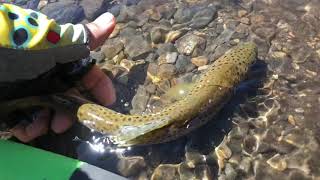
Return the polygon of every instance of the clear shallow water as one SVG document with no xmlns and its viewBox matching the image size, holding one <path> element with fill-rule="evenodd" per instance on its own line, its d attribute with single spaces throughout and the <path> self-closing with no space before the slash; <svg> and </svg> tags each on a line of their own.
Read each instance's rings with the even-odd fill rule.
<svg viewBox="0 0 320 180">
<path fill-rule="evenodd" d="M 156 97 L 166 91 L 174 83 L 192 81 L 203 66 L 197 67 L 190 61 L 191 57 L 206 56 L 209 62 L 218 57 L 235 44 L 249 40 L 257 43 L 259 51 L 259 60 L 248 75 L 248 79 L 240 85 L 234 97 L 214 119 L 213 121 L 188 136 L 169 143 L 150 146 L 121 149 L 110 146 L 97 134 L 90 134 L 85 128 L 76 126 L 69 132 L 61 136 L 52 135 L 39 140 L 40 147 L 83 160 L 106 169 L 134 179 L 206 179 L 315 179 L 319 177 L 319 136 L 320 125 L 318 121 L 320 100 L 320 80 L 319 11 L 320 5 L 317 1 L 307 0 L 277 0 L 255 1 L 251 0 L 235 1 L 166 1 L 116 1 L 104 8 L 117 15 L 118 25 L 108 44 L 116 49 L 117 53 L 111 57 L 110 52 L 102 49 L 93 54 L 98 55 L 105 54 L 98 63 L 115 77 L 114 82 L 118 90 L 118 101 L 114 108 L 119 111 L 130 113 L 142 113 L 150 106 L 157 106 Z M 204 45 L 198 42 L 189 56 L 181 56 L 185 46 L 172 42 L 174 31 L 179 39 L 191 33 L 206 40 Z M 171 64 L 160 70 L 159 62 L 161 55 L 168 53 L 178 53 L 174 63 L 165 58 L 166 64 Z M 156 85 L 152 85 L 152 74 L 167 78 Z M 82 4 L 86 12 L 86 19 L 89 19 L 89 8 L 94 4 Z M 138 60 L 147 61 L 148 65 L 142 64 L 129 68 Z M 74 140 L 75 135 L 82 140 Z M 137 48 L 137 39 L 141 45 Z M 70 141 L 70 148 L 65 142 Z M 48 139 L 52 142 L 49 146 Z"/>
</svg>

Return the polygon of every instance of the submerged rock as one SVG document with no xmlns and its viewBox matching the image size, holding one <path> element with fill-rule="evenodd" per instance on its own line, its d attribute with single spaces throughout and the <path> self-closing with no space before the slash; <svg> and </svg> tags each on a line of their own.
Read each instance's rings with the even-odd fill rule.
<svg viewBox="0 0 320 180">
<path fill-rule="evenodd" d="M 152 27 L 150 34 L 151 40 L 152 42 L 157 44 L 160 43 L 164 42 L 165 40 L 165 35 L 167 32 L 167 30 L 163 28 L 157 27 L 153 28 Z"/>
<path fill-rule="evenodd" d="M 110 40 L 105 43 L 101 48 L 101 50 L 107 59 L 111 59 L 117 55 L 124 47 L 123 43 L 120 42 L 119 39 L 113 39 L 115 40 Z"/>
<path fill-rule="evenodd" d="M 125 52 L 127 54 L 134 60 L 143 59 L 147 57 L 148 53 L 152 51 L 151 45 L 145 40 L 145 38 L 140 35 L 137 35 L 126 38 L 125 38 L 124 42 Z"/>
<path fill-rule="evenodd" d="M 47 4 L 41 11 L 45 14 L 50 18 L 55 19 L 59 24 L 74 23 L 72 24 L 80 23 L 85 17 L 85 13 L 83 7 L 73 2 L 67 1 L 63 1 L 59 2 L 56 2 Z"/>
<path fill-rule="evenodd" d="M 137 90 L 136 94 L 133 98 L 131 103 L 132 105 L 132 110 L 129 112 L 132 114 L 142 114 L 145 110 L 150 96 L 149 94 L 144 87 L 145 86 L 139 86 L 139 88 Z"/>
<path fill-rule="evenodd" d="M 106 12 L 107 10 L 108 9 L 103 9 L 104 1 L 105 0 L 93 0 L 95 1 L 89 0 L 81 0 L 80 5 L 84 8 L 84 12 L 87 19 L 91 21 L 92 21 L 101 14 L 103 13 L 101 12 Z"/>
<path fill-rule="evenodd" d="M 159 59 L 158 57 L 158 62 L 159 64 L 163 64 L 167 63 L 170 64 L 174 64 L 176 62 L 178 55 L 178 53 L 176 52 L 167 52 L 167 53 L 160 55 Z"/>
<path fill-rule="evenodd" d="M 175 67 L 176 65 L 177 70 L 179 73 L 186 72 L 189 66 L 189 65 L 193 65 L 191 64 L 191 60 L 190 57 L 183 55 L 179 55 L 177 59 L 176 63 Z"/>
<path fill-rule="evenodd" d="M 117 165 L 117 168 L 118 170 L 121 174 L 122 175 L 126 177 L 135 176 L 139 174 L 141 170 L 142 171 L 145 168 L 146 164 L 143 157 L 139 157 L 139 156 L 137 157 L 124 157 L 120 159 Z"/>
<path fill-rule="evenodd" d="M 189 8 L 182 8 L 178 9 L 174 15 L 174 19 L 175 19 L 177 23 L 183 23 L 187 22 L 191 20 L 193 16 L 193 11 Z"/>
<path fill-rule="evenodd" d="M 161 164 L 155 169 L 151 177 L 151 180 L 175 180 L 180 179 L 180 177 L 178 171 L 178 165 L 165 164 Z"/>
<path fill-rule="evenodd" d="M 191 26 L 193 28 L 203 28 L 209 24 L 214 18 L 217 12 L 217 10 L 213 7 L 210 7 L 202 9 L 196 13 L 192 19 L 190 27 Z"/>
<path fill-rule="evenodd" d="M 182 37 L 178 40 L 177 40 L 176 44 L 177 50 L 178 48 L 179 53 L 187 55 L 191 55 L 196 48 L 198 48 L 202 50 L 204 50 L 206 45 L 206 40 L 203 38 L 193 34 L 186 34 L 186 35 Z"/>
<path fill-rule="evenodd" d="M 173 78 L 177 71 L 176 72 L 176 67 L 174 65 L 170 64 L 164 64 L 160 65 L 158 72 L 158 77 L 161 79 L 169 79 Z"/>
</svg>

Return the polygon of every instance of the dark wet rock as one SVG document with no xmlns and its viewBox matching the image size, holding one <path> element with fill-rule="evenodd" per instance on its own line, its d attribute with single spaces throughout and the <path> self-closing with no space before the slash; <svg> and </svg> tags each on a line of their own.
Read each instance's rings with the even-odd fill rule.
<svg viewBox="0 0 320 180">
<path fill-rule="evenodd" d="M 220 35 L 224 30 L 225 32 L 224 25 L 224 24 L 216 22 L 217 21 L 213 21 L 207 26 L 213 29 L 207 33 L 211 33 L 210 34 L 214 33 L 216 37 L 219 33 Z"/>
<path fill-rule="evenodd" d="M 158 10 L 156 9 L 150 9 L 146 11 L 148 13 L 150 20 L 155 21 L 159 21 L 162 17 Z"/>
<path fill-rule="evenodd" d="M 167 28 L 168 29 L 170 29 L 172 26 L 172 22 L 171 24 L 170 20 L 165 19 L 161 19 L 159 22 L 160 25 Z"/>
<path fill-rule="evenodd" d="M 145 86 L 139 86 L 137 90 L 136 94 L 133 98 L 131 103 L 132 105 L 132 110 L 129 112 L 132 114 L 140 114 L 144 112 L 145 110 L 150 96 L 144 87 Z"/>
<path fill-rule="evenodd" d="M 184 74 L 176 79 L 176 83 L 179 84 L 187 83 L 191 83 L 194 75 L 193 73 L 187 73 L 185 74 Z"/>
<path fill-rule="evenodd" d="M 152 175 L 151 180 L 175 180 L 180 179 L 179 173 L 178 171 L 178 167 L 177 165 L 165 164 L 161 164 L 155 169 Z"/>
<path fill-rule="evenodd" d="M 204 50 L 206 45 L 206 40 L 203 38 L 193 34 L 186 34 L 186 35 L 177 40 L 176 45 L 177 49 L 179 53 L 187 55 L 191 55 L 197 47 L 198 48 L 201 50 Z"/>
<path fill-rule="evenodd" d="M 211 62 L 215 61 L 216 60 L 224 54 L 225 54 L 225 52 L 230 48 L 227 44 L 223 44 L 219 46 L 214 49 L 213 54 L 211 54 L 210 58 L 209 58 Z"/>
<path fill-rule="evenodd" d="M 179 9 L 178 9 L 174 15 L 174 18 L 177 23 L 185 23 L 191 20 L 194 14 L 193 14 L 194 12 L 189 8 L 181 8 Z"/>
<path fill-rule="evenodd" d="M 152 50 L 151 46 L 146 40 L 143 36 L 139 35 L 135 35 L 124 39 L 125 53 L 129 55 L 133 60 L 143 59 L 147 57 L 148 55 Z"/>
<path fill-rule="evenodd" d="M 117 166 L 118 170 L 123 176 L 128 177 L 138 175 L 140 171 L 144 169 L 146 165 L 145 161 L 143 157 L 124 157 L 120 159 Z"/>
<path fill-rule="evenodd" d="M 126 1 L 122 1 L 122 3 L 128 6 L 136 5 L 142 0 L 124 0 Z"/>
<path fill-rule="evenodd" d="M 272 37 L 273 39 L 276 33 L 276 29 L 274 27 L 270 26 L 268 27 L 263 27 L 255 29 L 255 34 L 261 38 L 266 39 L 270 41 L 272 40 Z"/>
<path fill-rule="evenodd" d="M 136 20 L 137 24 L 139 27 L 143 26 L 148 22 L 150 17 L 148 13 L 143 13 L 138 15 L 137 14 Z"/>
<path fill-rule="evenodd" d="M 137 15 L 142 13 L 143 11 L 141 7 L 134 5 L 130 6 L 127 6 L 123 9 L 127 15 L 128 20 L 135 20 Z"/>
<path fill-rule="evenodd" d="M 128 15 L 124 9 L 127 7 L 123 6 L 120 6 L 119 11 L 120 11 L 117 17 L 116 16 L 116 21 L 119 23 L 125 23 L 127 21 L 128 17 Z"/>
<path fill-rule="evenodd" d="M 146 62 L 152 63 L 156 61 L 159 56 L 155 53 L 149 53 L 147 57 L 145 58 Z"/>
<path fill-rule="evenodd" d="M 108 9 L 108 13 L 109 12 L 115 16 L 116 17 L 119 15 L 120 11 L 120 5 L 114 4 L 116 5 L 114 5 L 110 8 Z"/>
<path fill-rule="evenodd" d="M 123 27 L 125 28 L 121 29 L 120 34 L 120 36 L 124 38 L 129 39 L 131 35 L 132 36 L 139 35 L 138 31 L 134 28 L 130 27 Z"/>
<path fill-rule="evenodd" d="M 162 5 L 156 7 L 157 11 L 161 14 L 161 18 L 162 17 L 169 20 L 170 19 L 172 18 L 176 11 L 176 9 L 174 5 L 170 3 L 166 3 Z"/>
<path fill-rule="evenodd" d="M 176 67 L 174 65 L 170 64 L 163 64 L 159 66 L 158 75 L 159 78 L 162 79 L 170 79 L 174 77 L 177 71 Z"/>
<path fill-rule="evenodd" d="M 88 0 L 82 0 L 80 3 L 80 4 L 84 9 L 85 15 L 88 20 L 92 21 L 101 14 L 100 12 L 99 14 L 99 9 L 100 11 L 101 12 L 100 8 L 101 9 L 102 7 L 103 9 L 104 1 L 105 0 L 94 0 L 96 1 Z M 106 10 L 105 11 L 106 13 Z"/>
<path fill-rule="evenodd" d="M 149 84 L 145 87 L 147 92 L 151 94 L 155 94 L 156 90 L 156 88 L 157 88 L 155 84 L 149 83 L 151 84 Z"/>
<path fill-rule="evenodd" d="M 15 0 L 14 3 L 16 5 L 22 6 L 27 4 L 29 0 Z"/>
<path fill-rule="evenodd" d="M 60 24 L 71 23 L 75 24 L 81 22 L 85 17 L 85 13 L 83 7 L 80 6 L 73 2 L 67 1 L 63 1 L 59 2 L 51 3 L 44 7 L 41 11 L 45 14 L 50 18 L 54 19 Z"/>
<path fill-rule="evenodd" d="M 101 48 L 101 50 L 107 59 L 111 59 L 117 55 L 124 47 L 123 43 L 118 39 L 114 39 L 110 40 L 106 41 L 106 42 Z"/>
<path fill-rule="evenodd" d="M 165 36 L 168 31 L 169 30 L 159 27 L 154 27 L 156 28 L 152 28 L 150 34 L 151 41 L 156 44 L 161 43 L 163 43 L 165 40 Z"/>
<path fill-rule="evenodd" d="M 39 6 L 40 0 L 29 0 L 25 7 L 28 9 L 30 9 L 37 10 Z"/>
<path fill-rule="evenodd" d="M 253 39 L 252 37 L 253 42 L 255 42 L 260 48 L 258 50 L 258 57 L 260 58 L 264 58 L 267 54 L 269 50 L 269 45 L 268 41 L 265 40 L 253 35 Z"/>
<path fill-rule="evenodd" d="M 127 24 L 126 22 L 126 27 L 124 28 L 129 28 L 127 27 L 131 28 L 136 29 L 138 28 L 138 24 L 134 21 L 130 20 Z"/>
<path fill-rule="evenodd" d="M 209 8 L 205 8 L 197 12 L 192 19 L 190 27 L 191 26 L 193 28 L 203 28 L 211 22 L 214 18 L 217 12 L 217 10 L 213 7 L 207 7 Z"/>
<path fill-rule="evenodd" d="M 37 10 L 40 0 L 16 0 L 14 1 L 0 1 L 2 3 L 9 2 L 13 2 L 13 4 L 20 6 L 24 8 L 29 9 Z"/>
<path fill-rule="evenodd" d="M 187 65 L 185 69 L 186 72 L 193 72 L 197 67 L 193 64 L 191 63 Z M 204 66 L 203 66 L 201 67 L 206 67 Z M 199 66 L 199 68 L 200 68 L 200 67 Z"/>
<path fill-rule="evenodd" d="M 242 8 L 246 9 L 246 10 L 251 12 L 253 7 L 253 5 L 255 1 L 253 0 L 244 0 L 240 1 L 240 4 L 239 4 Z"/>
<path fill-rule="evenodd" d="M 129 77 L 128 72 L 125 72 L 121 74 L 116 77 L 116 81 L 124 85 L 128 85 Z"/>
<path fill-rule="evenodd" d="M 91 51 L 90 54 L 91 58 L 96 60 L 97 63 L 101 63 L 103 60 L 104 62 L 105 56 L 103 53 L 104 52 L 99 51 L 95 52 L 97 51 Z"/>
<path fill-rule="evenodd" d="M 240 21 L 232 19 L 228 20 L 227 20 L 225 24 L 226 28 L 233 30 L 237 29 L 236 28 L 240 23 Z"/>
<path fill-rule="evenodd" d="M 197 180 L 198 179 L 208 179 L 208 180 L 216 178 L 214 175 L 214 174 L 209 165 L 201 164 L 202 165 L 198 165 L 195 170 Z"/>
<path fill-rule="evenodd" d="M 191 60 L 190 57 L 183 55 L 179 55 L 175 65 L 177 69 L 178 72 L 180 73 L 185 72 L 187 71 L 187 67 L 191 64 Z"/>
<path fill-rule="evenodd" d="M 167 52 L 176 52 L 177 50 L 175 46 L 171 43 L 163 43 L 165 44 L 161 44 L 159 45 L 157 50 L 156 51 L 157 54 L 160 55 L 161 55 Z"/>
</svg>

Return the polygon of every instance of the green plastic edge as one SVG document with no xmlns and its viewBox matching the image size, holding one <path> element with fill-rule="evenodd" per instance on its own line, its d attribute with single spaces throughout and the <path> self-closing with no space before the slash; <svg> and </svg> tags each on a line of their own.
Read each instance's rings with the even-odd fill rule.
<svg viewBox="0 0 320 180">
<path fill-rule="evenodd" d="M 12 141 L 0 140 L 0 180 L 24 180 L 28 179 L 33 180 L 69 180 L 74 171 L 83 164 L 83 162 L 56 154 L 46 151 L 34 148 L 30 146 L 25 145 L 13 142 Z"/>
</svg>

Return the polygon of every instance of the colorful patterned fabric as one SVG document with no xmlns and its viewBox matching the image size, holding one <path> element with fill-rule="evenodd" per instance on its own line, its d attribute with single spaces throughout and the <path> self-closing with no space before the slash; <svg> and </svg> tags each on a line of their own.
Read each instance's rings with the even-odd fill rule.
<svg viewBox="0 0 320 180">
<path fill-rule="evenodd" d="M 46 15 L 29 9 L 24 9 L 14 5 L 10 4 L 0 4 L 0 48 L 18 49 L 25 50 L 42 50 L 51 48 L 78 45 L 87 43 L 87 39 L 88 39 L 85 27 L 81 24 L 75 25 L 71 24 L 59 25 L 52 19 L 48 19 Z"/>
</svg>

